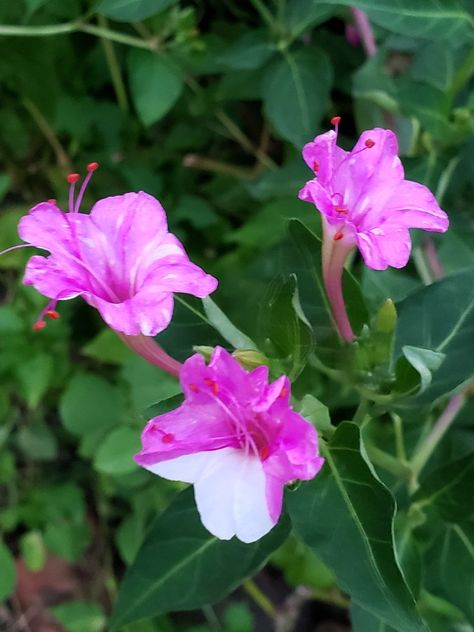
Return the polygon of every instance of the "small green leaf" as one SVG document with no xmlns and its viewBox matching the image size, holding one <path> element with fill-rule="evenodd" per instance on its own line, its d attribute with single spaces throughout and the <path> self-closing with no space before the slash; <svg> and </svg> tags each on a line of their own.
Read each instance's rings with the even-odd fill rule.
<svg viewBox="0 0 474 632">
<path fill-rule="evenodd" d="M 244 579 L 258 570 L 269 556 L 287 537 L 289 529 L 288 520 L 284 518 L 267 536 L 252 544 L 244 544 L 235 539 L 223 541 L 211 535 L 202 525 L 196 508 L 192 490 L 189 488 L 179 495 L 163 514 L 156 518 L 135 560 L 127 572 L 120 588 L 116 605 L 110 623 L 110 629 L 114 631 L 131 622 L 171 611 L 194 609 L 221 599 Z"/>
<path fill-rule="evenodd" d="M 131 428 L 127 426 L 123 426 L 114 430 L 106 436 L 95 454 L 94 461 L 94 465 L 97 470 L 104 473 L 116 475 L 125 474 L 133 471 L 137 467 L 132 457 L 140 450 L 140 433 L 138 429 Z"/>
<path fill-rule="evenodd" d="M 236 70 L 251 70 L 261 67 L 271 56 L 275 50 L 268 38 L 267 30 L 259 29 L 258 30 L 248 31 L 227 47 L 224 53 L 219 57 L 219 61 L 226 67 Z"/>
<path fill-rule="evenodd" d="M 16 577 L 16 572 L 14 558 L 2 540 L 0 540 L 0 601 L 2 601 L 11 595 L 15 587 Z"/>
<path fill-rule="evenodd" d="M 271 343 L 273 354 L 282 361 L 291 380 L 295 380 L 304 368 L 308 358 L 313 348 L 313 339 L 311 327 L 300 305 L 296 275 L 281 275 L 272 282 L 263 301 L 261 316 L 262 328 L 262 336 Z"/>
<path fill-rule="evenodd" d="M 21 537 L 20 544 L 21 555 L 28 569 L 34 572 L 40 571 L 44 566 L 46 559 L 46 552 L 42 535 L 39 531 L 30 531 Z"/>
<path fill-rule="evenodd" d="M 118 425 L 122 420 L 124 408 L 121 392 L 104 379 L 95 375 L 83 373 L 75 375 L 69 383 L 60 400 L 60 413 L 64 426 L 73 434 L 85 436 L 99 429 L 105 429 Z"/>
<path fill-rule="evenodd" d="M 361 439 L 359 427 L 352 423 L 346 422 L 340 424 L 326 449 L 322 443 L 322 453 L 327 461 L 322 473 L 309 483 L 302 484 L 299 490 L 288 496 L 289 508 L 294 528 L 303 540 L 336 574 L 340 588 L 349 594 L 354 602 L 378 618 L 389 623 L 395 621 L 404 632 L 425 632 L 426 628 L 418 614 L 414 599 L 404 579 L 394 552 L 393 522 L 395 510 L 395 502 L 389 490 L 381 483 L 367 459 Z"/>
<path fill-rule="evenodd" d="M 82 348 L 82 353 L 86 356 L 106 363 L 122 365 L 133 356 L 133 352 L 128 348 L 112 329 L 106 327 Z"/>
<path fill-rule="evenodd" d="M 236 349 L 252 349 L 257 350 L 255 343 L 235 326 L 224 313 L 210 297 L 205 297 L 202 300 L 204 310 L 207 317 L 212 325 L 222 336 L 229 343 Z"/>
<path fill-rule="evenodd" d="M 54 616 L 68 632 L 100 632 L 104 629 L 105 623 L 105 616 L 98 604 L 95 602 L 70 601 L 50 608 Z"/>
<path fill-rule="evenodd" d="M 301 405 L 300 414 L 307 419 L 317 428 L 318 432 L 324 434 L 328 431 L 332 431 L 333 429 L 328 408 L 314 396 L 310 394 L 306 394 L 303 398 Z"/>
<path fill-rule="evenodd" d="M 134 104 L 140 119 L 145 126 L 149 126 L 158 121 L 171 109 L 181 94 L 183 87 L 183 82 L 181 77 L 175 69 L 162 57 L 150 52 L 135 49 L 130 51 L 128 61 L 130 89 Z"/>
<path fill-rule="evenodd" d="M 96 7 L 96 11 L 110 18 L 118 21 L 129 22 L 140 21 L 159 13 L 177 2 L 177 0 L 102 0 Z"/>
<path fill-rule="evenodd" d="M 29 408 L 33 409 L 37 407 L 50 384 L 53 374 L 53 361 L 51 355 L 45 354 L 36 355 L 19 364 L 16 370 L 21 392 L 25 399 Z"/>
</svg>

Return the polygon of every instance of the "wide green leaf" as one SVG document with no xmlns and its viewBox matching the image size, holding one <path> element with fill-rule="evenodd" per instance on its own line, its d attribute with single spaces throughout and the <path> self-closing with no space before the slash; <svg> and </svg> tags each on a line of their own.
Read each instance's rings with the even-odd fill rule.
<svg viewBox="0 0 474 632">
<path fill-rule="evenodd" d="M 161 119 L 172 107 L 181 94 L 183 87 L 183 82 L 181 77 L 174 67 L 162 57 L 147 51 L 139 50 L 132 50 L 129 55 L 128 62 L 130 89 L 134 104 L 140 119 L 144 125 L 149 126 Z"/>
<path fill-rule="evenodd" d="M 396 340 L 395 357 L 401 356 L 403 347 L 407 345 L 426 349 L 444 354 L 445 358 L 440 367 L 432 375 L 431 382 L 423 392 L 399 403 L 404 407 L 415 407 L 430 404 L 438 398 L 448 393 L 472 377 L 474 373 L 474 355 L 472 351 L 472 333 L 474 329 L 474 269 L 469 268 L 414 292 L 397 304 L 398 322 Z"/>
<path fill-rule="evenodd" d="M 264 538 L 252 544 L 244 544 L 237 540 L 223 541 L 216 538 L 202 526 L 195 504 L 192 489 L 188 488 L 175 499 L 165 512 L 156 518 L 135 560 L 127 572 L 120 588 L 117 602 L 110 624 L 111 630 L 116 630 L 127 623 L 171 611 L 194 609 L 219 600 L 239 585 L 243 579 L 256 572 L 272 552 L 282 544 L 289 532 L 289 521 L 285 518 Z"/>
<path fill-rule="evenodd" d="M 294 53 L 287 51 L 270 66 L 265 74 L 263 86 L 263 97 L 265 114 L 281 136 L 299 147 L 313 139 L 318 131 L 321 120 L 326 108 L 332 81 L 332 69 L 328 58 L 324 52 L 320 49 L 313 47 L 300 50 Z"/>
<path fill-rule="evenodd" d="M 474 20 L 460 0 L 418 0 L 414 2 L 410 0 L 355 0 L 323 0 L 322 5 L 339 5 L 356 6 L 365 11 L 374 23 L 393 32 L 406 36 L 457 41 L 472 38 L 474 31 Z"/>
<path fill-rule="evenodd" d="M 168 7 L 176 3 L 177 0 L 101 0 L 96 8 L 97 12 L 118 21 L 129 22 L 137 21 L 145 19 L 162 11 Z"/>
<path fill-rule="evenodd" d="M 375 617 L 389 623 L 396 622 L 402 632 L 420 632 L 426 629 L 418 613 L 415 602 L 402 573 L 394 549 L 393 522 L 395 510 L 395 502 L 389 490 L 381 483 L 367 459 L 361 439 L 359 427 L 352 423 L 345 422 L 340 425 L 327 448 L 323 447 L 323 453 L 327 462 L 322 474 L 289 497 L 289 508 L 294 527 L 301 537 L 336 574 L 339 586 L 350 595 L 354 602 Z"/>
<path fill-rule="evenodd" d="M 397 630 L 380 620 L 380 619 L 358 605 L 359 604 L 351 604 L 350 612 L 350 616 L 353 632 L 397 632 Z"/>
</svg>

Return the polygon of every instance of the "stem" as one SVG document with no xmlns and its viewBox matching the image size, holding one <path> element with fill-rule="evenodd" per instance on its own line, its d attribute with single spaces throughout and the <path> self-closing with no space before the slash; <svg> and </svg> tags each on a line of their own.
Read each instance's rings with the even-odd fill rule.
<svg viewBox="0 0 474 632">
<path fill-rule="evenodd" d="M 243 582 L 242 586 L 245 591 L 261 609 L 266 614 L 271 618 L 275 619 L 277 615 L 277 611 L 275 607 L 268 597 L 264 594 L 252 579 L 248 579 Z"/>
<path fill-rule="evenodd" d="M 325 288 L 331 307 L 332 313 L 338 332 L 342 339 L 348 342 L 352 342 L 354 336 L 350 322 L 346 310 L 342 289 L 342 277 L 344 269 L 344 262 L 353 245 L 346 245 L 339 241 L 335 241 L 333 236 L 328 229 L 326 221 L 323 221 L 324 233 L 323 240 L 322 263 L 322 271 Z"/>
<path fill-rule="evenodd" d="M 443 412 L 435 423 L 431 431 L 420 447 L 415 453 L 411 461 L 411 468 L 417 476 L 424 467 L 465 403 L 466 397 L 463 392 L 454 396 L 450 399 Z"/>
<path fill-rule="evenodd" d="M 397 458 L 403 463 L 407 463 L 407 457 L 405 447 L 403 432 L 403 427 L 401 418 L 397 415 L 393 413 L 392 418 L 394 429 L 396 449 Z"/>
<path fill-rule="evenodd" d="M 137 336 L 130 336 L 116 331 L 117 334 L 128 347 L 136 353 L 152 364 L 175 376 L 179 375 L 182 364 L 167 354 L 155 340 L 151 337 L 145 336 L 141 334 Z"/>
<path fill-rule="evenodd" d="M 183 165 L 186 167 L 230 176 L 239 179 L 245 179 L 249 180 L 254 178 L 254 170 L 227 163 L 193 154 L 187 154 L 183 159 Z"/>
<path fill-rule="evenodd" d="M 374 34 L 366 13 L 356 7 L 352 7 L 351 10 L 354 17 L 355 23 L 365 49 L 367 56 L 371 57 L 375 55 L 377 51 L 377 46 L 375 40 Z"/>
<path fill-rule="evenodd" d="M 432 240 L 428 235 L 423 241 L 423 247 L 425 263 L 430 270 L 430 276 L 435 280 L 443 278 L 444 274 L 444 269 Z"/>
<path fill-rule="evenodd" d="M 412 470 L 407 464 L 404 464 L 399 461 L 395 457 L 372 445 L 368 444 L 365 447 L 367 454 L 372 462 L 374 464 L 401 479 L 405 481 L 410 481 L 413 475 Z"/>
<path fill-rule="evenodd" d="M 251 0 L 251 3 L 256 9 L 262 18 L 267 24 L 270 28 L 275 29 L 277 25 L 274 18 L 264 3 L 259 0 Z"/>
<path fill-rule="evenodd" d="M 474 73 L 474 47 L 472 47 L 470 52 L 462 64 L 458 69 L 454 76 L 451 87 L 449 93 L 452 101 L 457 94 Z"/>
<path fill-rule="evenodd" d="M 353 417 L 352 422 L 358 425 L 361 425 L 368 413 L 368 407 L 369 401 L 366 397 L 362 397 L 360 402 Z"/>
<path fill-rule="evenodd" d="M 413 250 L 412 254 L 414 263 L 417 271 L 421 279 L 425 285 L 429 285 L 433 282 L 434 278 L 432 276 L 430 268 L 425 257 L 425 253 L 421 247 L 417 246 Z"/>
<path fill-rule="evenodd" d="M 29 99 L 24 99 L 23 104 L 25 108 L 29 113 L 53 150 L 56 157 L 56 160 L 59 166 L 66 171 L 73 171 L 68 156 L 55 133 L 44 116 L 34 103 Z"/>
<path fill-rule="evenodd" d="M 101 36 L 101 43 L 103 47 L 105 56 L 119 107 L 123 112 L 128 112 L 128 101 L 125 86 L 123 81 L 119 64 L 112 41 Z M 100 15 L 98 17 L 100 27 L 108 30 L 108 21 L 104 16 Z"/>
</svg>

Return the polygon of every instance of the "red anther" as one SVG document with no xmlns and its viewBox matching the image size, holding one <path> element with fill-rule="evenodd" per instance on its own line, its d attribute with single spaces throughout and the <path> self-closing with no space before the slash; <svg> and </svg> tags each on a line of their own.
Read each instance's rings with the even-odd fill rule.
<svg viewBox="0 0 474 632">
<path fill-rule="evenodd" d="M 87 165 L 87 171 L 89 172 L 93 172 L 99 168 L 99 163 L 95 162 L 92 162 Z"/>
<path fill-rule="evenodd" d="M 265 445 L 259 449 L 259 455 L 261 460 L 264 461 L 269 457 L 270 451 L 268 446 Z"/>
<path fill-rule="evenodd" d="M 216 395 L 217 396 L 219 392 L 219 387 L 217 383 L 213 380 L 208 378 L 205 378 L 204 381 L 212 390 L 214 395 Z"/>
<path fill-rule="evenodd" d="M 56 205 L 57 204 L 57 200 L 53 198 L 51 198 L 47 200 L 48 203 L 52 205 Z"/>
<path fill-rule="evenodd" d="M 197 393 L 199 392 L 199 389 L 197 385 L 193 383 L 191 383 L 190 385 L 189 383 L 189 388 L 192 392 Z"/>
<path fill-rule="evenodd" d="M 67 175 L 67 182 L 71 184 L 75 183 L 79 180 L 80 176 L 80 175 L 76 173 L 72 173 Z"/>
<path fill-rule="evenodd" d="M 42 329 L 46 326 L 46 322 L 43 320 L 41 320 L 37 322 L 32 326 L 33 331 L 38 331 Z"/>
<path fill-rule="evenodd" d="M 347 214 L 348 213 L 348 209 L 346 207 L 336 206 L 335 209 L 338 212 L 343 214 Z"/>
<path fill-rule="evenodd" d="M 374 141 L 371 139 L 367 139 L 364 144 L 367 148 L 371 148 L 375 145 L 375 141 Z"/>
<path fill-rule="evenodd" d="M 55 310 L 54 310 L 50 309 L 52 310 L 47 310 L 44 315 L 49 318 L 53 320 L 57 320 L 60 318 L 60 314 Z"/>
<path fill-rule="evenodd" d="M 174 435 L 171 433 L 167 433 L 162 436 L 162 442 L 165 443 L 169 443 L 173 441 L 174 439 Z"/>
<path fill-rule="evenodd" d="M 313 170 L 314 172 L 318 172 L 320 166 L 318 162 L 316 161 L 314 161 L 313 164 Z"/>
<path fill-rule="evenodd" d="M 335 126 L 339 125 L 340 121 L 341 121 L 341 117 L 339 116 L 335 116 L 331 118 L 331 124 Z"/>
<path fill-rule="evenodd" d="M 287 387 L 283 387 L 279 395 L 279 398 L 283 399 L 288 395 L 288 391 Z"/>
<path fill-rule="evenodd" d="M 334 236 L 333 239 L 333 240 L 337 241 L 343 238 L 344 235 L 343 234 L 341 231 L 337 231 Z"/>
</svg>

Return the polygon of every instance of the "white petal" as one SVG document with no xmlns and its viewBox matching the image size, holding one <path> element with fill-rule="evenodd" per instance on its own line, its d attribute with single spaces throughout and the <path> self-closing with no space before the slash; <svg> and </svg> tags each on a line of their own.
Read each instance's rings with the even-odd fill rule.
<svg viewBox="0 0 474 632">
<path fill-rule="evenodd" d="M 183 456 L 170 460 L 147 466 L 147 470 L 170 480 L 194 483 L 196 503 L 203 524 L 211 533 L 220 539 L 227 540 L 234 536 L 246 543 L 254 542 L 269 532 L 275 523 L 270 516 L 266 495 L 266 479 L 260 459 L 252 455 L 246 455 L 242 449 L 225 448 L 219 450 L 202 452 Z"/>
<path fill-rule="evenodd" d="M 195 494 L 197 506 L 204 526 L 219 539 L 229 539 L 234 535 L 243 542 L 249 543 L 257 540 L 270 531 L 274 524 L 270 517 L 266 497 L 266 482 L 262 465 L 258 457 L 247 455 L 240 449 L 226 448 L 212 453 L 212 460 L 195 483 Z"/>
</svg>

